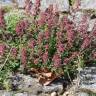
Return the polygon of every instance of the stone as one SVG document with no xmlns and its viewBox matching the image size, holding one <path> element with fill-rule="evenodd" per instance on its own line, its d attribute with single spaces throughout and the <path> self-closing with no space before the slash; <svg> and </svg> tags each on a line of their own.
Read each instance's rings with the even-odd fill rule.
<svg viewBox="0 0 96 96">
<path fill-rule="evenodd" d="M 28 75 L 20 74 L 16 74 L 12 76 L 8 79 L 10 79 L 12 88 L 14 91 L 19 90 L 19 92 L 23 92 L 32 93 L 32 95 L 37 95 L 35 96 L 39 95 L 42 96 L 43 92 L 44 94 L 47 93 L 45 94 L 49 93 L 52 94 L 50 93 L 54 94 L 56 94 L 52 92 L 57 92 L 59 94 L 63 92 L 63 85 L 65 81 L 64 80 L 64 79 L 59 78 L 61 79 L 57 79 L 49 85 L 48 86 L 44 86 L 39 83 L 38 81 L 39 80 Z M 27 95 L 26 93 L 18 93 L 19 94 L 22 96 L 22 94 L 24 94 L 24 96 L 28 96 Z M 20 95 L 15 95 L 18 96 Z M 31 96 L 30 94 L 29 96 Z"/>
<path fill-rule="evenodd" d="M 63 90 L 63 85 L 61 84 L 52 84 L 48 86 L 44 86 L 43 89 L 44 93 L 50 93 L 54 92 L 61 93 Z"/>
<path fill-rule="evenodd" d="M 19 90 L 23 92 L 28 92 L 34 94 L 32 95 L 36 95 L 41 94 L 43 89 L 41 83 L 40 85 L 36 78 L 33 78 L 27 75 L 22 74 L 18 74 L 12 77 L 11 78 L 12 85 L 14 90 Z"/>
<path fill-rule="evenodd" d="M 52 96 L 57 96 L 57 93 L 56 92 L 52 92 L 51 95 Z"/>
<path fill-rule="evenodd" d="M 80 11 L 76 11 L 78 12 L 73 13 L 75 12 L 71 12 L 71 15 L 68 15 L 69 20 L 70 20 L 75 23 L 76 27 L 79 26 L 79 25 L 82 20 L 84 13 Z"/>
<path fill-rule="evenodd" d="M 12 3 L 12 0 L 1 0 L 2 4 L 3 3 L 9 4 Z"/>
<path fill-rule="evenodd" d="M 25 6 L 25 0 L 17 0 L 18 6 L 18 8 L 24 8 Z"/>
<path fill-rule="evenodd" d="M 87 14 L 86 13 L 79 11 L 78 11 L 74 13 L 71 13 L 71 15 L 68 15 L 69 20 L 73 22 L 74 22 L 74 23 L 76 26 L 77 29 L 81 23 L 83 16 Z M 87 23 L 88 24 L 88 28 L 87 31 L 91 32 L 92 31 L 96 21 L 96 18 L 92 19 L 91 20 L 91 16 L 90 14 L 87 18 L 87 22 L 85 24 Z"/>
<path fill-rule="evenodd" d="M 13 9 L 14 5 L 11 1 L 4 2 L 0 1 L 0 8 L 4 7 L 2 8 L 6 7 L 6 6 L 11 8 L 12 7 Z"/>
<path fill-rule="evenodd" d="M 96 93 L 96 67 L 87 67 L 83 69 L 82 69 L 79 74 L 79 81 L 80 79 L 79 84 L 79 88 L 81 91 L 88 92 Z"/>
<path fill-rule="evenodd" d="M 96 10 L 96 0 L 81 0 L 80 5 L 80 9 L 88 10 L 91 9 Z"/>
<path fill-rule="evenodd" d="M 58 7 L 58 11 L 63 11 L 61 12 L 66 11 L 67 11 L 68 13 L 70 5 L 69 4 L 69 0 L 56 0 L 56 3 Z"/>
<path fill-rule="evenodd" d="M 80 92 L 79 91 L 78 96 L 89 96 L 89 94 L 84 92 Z"/>
<path fill-rule="evenodd" d="M 69 0 L 41 0 L 41 6 L 40 7 L 41 11 L 45 11 L 46 9 L 47 8 L 48 8 L 51 3 L 54 7 L 55 9 L 56 5 L 58 7 L 58 11 L 62 12 L 63 11 L 67 11 L 68 13 L 70 5 L 69 4 Z M 25 0 L 17 0 L 16 3 L 18 4 L 18 8 L 24 8 L 25 6 Z M 7 4 L 12 3 L 11 0 L 6 0 L 3 2 Z M 32 0 L 33 6 L 35 2 L 35 1 L 36 0 Z M 57 9 L 56 8 L 56 10 L 57 10 Z"/>
<path fill-rule="evenodd" d="M 40 6 L 41 11 L 47 10 L 45 9 L 48 8 L 51 3 L 55 8 L 57 6 L 58 7 L 57 10 L 61 12 L 63 11 L 67 11 L 68 13 L 69 9 L 69 0 L 42 0 L 41 3 L 41 8 Z"/>
<path fill-rule="evenodd" d="M 30 96 L 26 93 L 16 93 L 18 94 L 14 94 L 14 96 Z"/>
<path fill-rule="evenodd" d="M 94 26 L 96 22 L 96 19 L 92 19 L 90 20 L 89 21 L 89 26 L 88 31 L 91 32 L 92 31 Z"/>
<path fill-rule="evenodd" d="M 13 92 L 3 91 L 5 90 L 0 90 L 0 96 L 13 96 Z"/>
</svg>

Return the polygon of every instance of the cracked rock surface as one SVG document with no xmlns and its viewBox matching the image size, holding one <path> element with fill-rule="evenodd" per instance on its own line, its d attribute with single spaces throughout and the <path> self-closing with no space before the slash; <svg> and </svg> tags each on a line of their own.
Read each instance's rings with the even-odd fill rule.
<svg viewBox="0 0 96 96">
<path fill-rule="evenodd" d="M 80 82 L 79 86 L 80 90 L 88 92 L 91 92 L 96 93 L 96 67 L 88 67 L 84 68 L 84 69 L 80 71 L 79 76 Z"/>
</svg>

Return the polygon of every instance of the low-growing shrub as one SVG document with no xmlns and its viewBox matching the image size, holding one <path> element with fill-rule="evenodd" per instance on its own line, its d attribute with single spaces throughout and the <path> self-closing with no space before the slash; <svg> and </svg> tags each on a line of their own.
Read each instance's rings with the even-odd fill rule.
<svg viewBox="0 0 96 96">
<path fill-rule="evenodd" d="M 91 33 L 87 31 L 88 27 L 87 20 L 86 22 L 87 15 L 86 14 L 76 30 L 76 28 L 75 23 L 69 20 L 67 16 L 63 16 L 61 19 L 58 11 L 54 10 L 52 5 L 50 5 L 48 9 L 45 10 L 45 12 L 41 12 L 39 8 L 40 4 L 40 0 L 37 0 L 36 4 L 35 5 L 35 10 L 31 10 L 30 6 L 28 5 L 27 4 L 27 8 L 25 8 L 29 14 L 28 13 L 28 18 L 21 18 L 20 19 L 21 15 L 10 15 L 10 14 L 6 17 L 7 16 L 3 14 L 3 12 L 0 8 L 0 25 L 1 29 L 0 44 L 0 62 L 2 66 L 1 67 L 0 72 L 4 71 L 5 73 L 9 71 L 16 71 L 22 64 L 25 69 L 35 68 L 39 69 L 46 68 L 51 71 L 56 73 L 57 74 L 61 75 L 66 73 L 73 76 L 76 72 L 78 67 L 83 67 L 90 64 L 96 64 L 96 26 L 95 24 Z M 0 79 L 1 82 L 3 80 L 1 79 Z M 4 15 L 5 17 L 5 19 L 4 20 Z M 0 78 L 2 78 L 1 75 Z"/>
</svg>

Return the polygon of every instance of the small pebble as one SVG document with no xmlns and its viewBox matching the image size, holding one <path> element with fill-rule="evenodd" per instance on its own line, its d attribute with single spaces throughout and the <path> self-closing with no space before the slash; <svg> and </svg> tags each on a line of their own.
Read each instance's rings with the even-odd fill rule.
<svg viewBox="0 0 96 96">
<path fill-rule="evenodd" d="M 69 94 L 69 92 L 66 92 L 62 95 L 64 96 L 68 96 Z"/>
<path fill-rule="evenodd" d="M 51 95 L 52 96 L 57 96 L 57 93 L 56 92 L 52 92 Z"/>
</svg>

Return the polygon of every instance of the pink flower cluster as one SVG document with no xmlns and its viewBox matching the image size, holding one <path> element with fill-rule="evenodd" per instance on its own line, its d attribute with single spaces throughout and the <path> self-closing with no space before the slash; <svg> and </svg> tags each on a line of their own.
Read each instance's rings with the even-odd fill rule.
<svg viewBox="0 0 96 96">
<path fill-rule="evenodd" d="M 5 45 L 4 44 L 0 44 L 0 56 L 3 56 L 5 51 Z"/>
<path fill-rule="evenodd" d="M 88 15 L 86 14 L 87 15 L 83 15 L 81 22 L 80 22 L 78 27 L 77 30 L 79 32 L 80 36 L 84 38 L 87 33 L 88 25 Z"/>
<path fill-rule="evenodd" d="M 80 55 L 79 54 L 78 52 L 73 52 L 71 56 L 69 58 L 65 58 L 63 62 L 64 65 L 69 63 L 70 62 L 75 58 Z"/>
<path fill-rule="evenodd" d="M 31 13 L 33 16 L 37 16 L 40 12 L 40 10 L 41 0 L 35 0 L 34 7 L 33 5 L 31 9 Z"/>
<path fill-rule="evenodd" d="M 65 24 L 66 35 L 69 46 L 73 47 L 72 46 L 75 38 L 74 28 L 74 24 L 67 19 L 65 18 L 64 22 Z"/>
<path fill-rule="evenodd" d="M 35 58 L 34 60 L 34 64 L 37 65 L 39 62 L 39 58 Z"/>
<path fill-rule="evenodd" d="M 96 22 L 95 22 L 92 32 L 93 33 L 92 35 L 95 39 L 96 37 Z"/>
<path fill-rule="evenodd" d="M 31 47 L 33 50 L 36 44 L 36 41 L 33 39 L 31 40 L 30 40 L 28 45 L 30 49 Z"/>
<path fill-rule="evenodd" d="M 56 25 L 58 24 L 59 16 L 58 12 L 54 12 L 53 7 L 53 5 L 50 5 L 45 11 L 40 13 L 40 17 L 38 21 L 38 25 L 41 26 L 45 24 L 47 25 L 49 29 L 50 29 Z"/>
<path fill-rule="evenodd" d="M 35 4 L 32 5 L 32 0 L 26 0 L 26 4 L 25 9 L 28 14 L 29 12 L 30 17 L 32 16 L 30 23 L 26 20 L 24 19 L 19 21 L 16 26 L 15 30 L 17 35 L 12 34 L 12 40 L 10 40 L 12 43 L 10 45 L 18 42 L 13 42 L 18 39 L 22 40 L 20 43 L 22 43 L 21 45 L 26 47 L 22 47 L 21 49 L 17 49 L 19 46 L 19 44 L 15 47 L 13 47 L 11 51 L 11 55 L 14 59 L 20 63 L 19 61 L 25 66 L 23 67 L 27 67 L 27 63 L 29 65 L 36 66 L 40 68 L 45 67 L 45 66 L 49 68 L 52 67 L 58 68 L 67 65 L 71 63 L 71 60 L 73 65 L 75 59 L 79 59 L 76 57 L 87 54 L 87 50 L 88 52 L 88 59 L 89 57 L 89 56 L 93 56 L 90 58 L 96 60 L 96 36 L 96 23 L 95 25 L 92 31 L 92 32 L 89 33 L 87 29 L 88 29 L 88 13 L 87 15 L 85 14 L 82 19 L 78 26 L 73 22 L 68 19 L 67 14 L 65 17 L 65 15 L 61 18 L 59 14 L 58 8 L 54 10 L 54 6 L 52 5 L 51 5 L 43 12 L 40 11 L 40 1 L 42 0 L 35 0 Z M 4 14 L 3 10 L 0 9 L 0 27 L 5 27 Z M 5 46 L 4 44 L 0 44 L 0 57 L 4 55 L 5 56 L 4 51 L 5 53 Z M 80 0 L 77 0 L 77 9 L 75 10 L 73 8 L 73 12 L 79 9 L 78 5 L 79 7 Z M 11 35 L 9 34 L 10 35 L 4 33 L 3 35 L 3 39 L 4 38 Z M 90 60 L 87 59 L 86 61 L 85 56 L 84 58 L 85 62 Z M 95 50 L 92 54 L 91 50 L 92 51 Z M 20 53 L 17 51 L 20 50 Z M 7 31 L 8 30 L 4 31 L 7 32 Z M 19 38 L 22 37 L 22 39 Z M 18 59 L 19 59 L 21 60 L 17 60 Z M 27 53 L 28 51 L 28 55 Z"/>
<path fill-rule="evenodd" d="M 4 28 L 5 26 L 4 14 L 4 10 L 2 9 L 0 9 L 0 27 Z"/>
<path fill-rule="evenodd" d="M 30 13 L 32 6 L 32 1 L 30 0 L 26 0 L 25 3 L 25 11 L 30 14 Z"/>
<path fill-rule="evenodd" d="M 88 48 L 91 43 L 91 38 L 88 36 L 87 35 L 84 39 L 82 44 L 81 47 L 82 50 L 87 48 L 87 46 Z"/>
<path fill-rule="evenodd" d="M 41 32 L 39 32 L 37 40 L 38 45 L 40 45 L 42 43 L 44 36 L 45 35 Z"/>
<path fill-rule="evenodd" d="M 17 48 L 13 47 L 11 51 L 11 54 L 13 58 L 16 58 L 18 53 L 18 52 Z"/>
<path fill-rule="evenodd" d="M 96 52 L 94 52 L 93 55 L 93 59 L 95 59 L 96 61 Z"/>
<path fill-rule="evenodd" d="M 26 48 L 22 48 L 21 51 L 21 61 L 24 66 L 26 66 L 27 62 L 27 52 Z"/>
<path fill-rule="evenodd" d="M 65 65 L 69 63 L 71 63 L 69 62 L 75 59 L 73 58 L 77 58 L 78 55 L 82 54 L 81 51 L 85 51 L 86 48 L 89 48 L 90 44 L 92 44 L 92 36 L 89 35 L 91 34 L 87 32 L 88 26 L 87 22 L 88 16 L 89 15 L 84 15 L 80 24 L 76 30 L 74 22 L 70 21 L 67 16 L 62 17 L 62 19 L 59 19 L 59 15 L 58 12 L 54 11 L 53 5 L 50 5 L 49 8 L 46 9 L 46 11 L 42 12 L 41 13 L 39 9 L 40 5 L 40 0 L 37 0 L 35 3 L 35 16 L 37 16 L 38 17 L 34 19 L 33 22 L 36 28 L 32 34 L 32 38 L 29 40 L 28 44 L 28 48 L 32 49 L 30 53 L 32 56 L 32 63 L 36 64 L 35 65 L 40 63 L 45 64 L 49 62 L 51 62 L 51 65 L 52 63 L 54 67 L 62 67 L 60 66 Z M 26 26 L 21 22 L 17 27 L 17 34 L 22 36 L 24 33 L 24 29 L 25 31 Z M 24 61 L 22 64 L 25 64 L 26 61 L 27 64 L 26 57 L 26 52 L 27 51 L 23 50 L 23 54 L 22 57 L 26 59 L 22 60 L 24 59 L 21 60 Z M 68 55 L 64 57 L 63 56 L 66 52 L 67 51 L 68 51 Z M 94 34 L 96 32 L 95 27 L 93 31 Z M 79 45 L 79 49 L 75 48 L 75 44 L 77 48 Z M 77 40 L 75 39 L 81 39 L 79 40 L 75 41 Z M 79 42 L 81 44 L 76 44 Z M 37 34 L 35 37 L 34 34 Z M 50 44 L 52 43 L 53 45 Z M 52 38 L 52 42 L 51 40 Z M 19 26 L 21 27 L 18 27 Z M 54 48 L 51 48 L 52 47 Z M 52 52 L 53 51 L 55 52 Z"/>
<path fill-rule="evenodd" d="M 49 40 L 50 36 L 51 35 L 49 30 L 47 30 L 46 32 L 45 30 L 44 37 L 46 40 Z"/>
<path fill-rule="evenodd" d="M 55 55 L 54 53 L 53 59 L 52 59 L 54 67 L 60 67 L 62 62 L 61 63 L 62 59 L 61 61 L 61 56 L 60 55 L 56 53 Z"/>
<path fill-rule="evenodd" d="M 60 55 L 61 54 L 64 52 L 65 48 L 64 49 L 64 44 L 60 42 L 61 43 L 57 44 L 57 51 Z"/>
<path fill-rule="evenodd" d="M 56 43 L 57 53 L 62 54 L 64 52 L 65 48 L 64 43 L 62 43 L 63 41 L 64 35 L 62 31 L 56 33 L 56 37 L 57 45 Z"/>
<path fill-rule="evenodd" d="M 15 30 L 17 35 L 20 36 L 22 36 L 23 35 L 25 30 L 28 26 L 28 21 L 27 20 L 24 20 L 20 21 L 17 25 Z"/>
<path fill-rule="evenodd" d="M 43 54 L 42 59 L 44 64 L 46 64 L 48 60 L 49 55 L 48 57 L 48 51 L 47 51 Z"/>
</svg>

